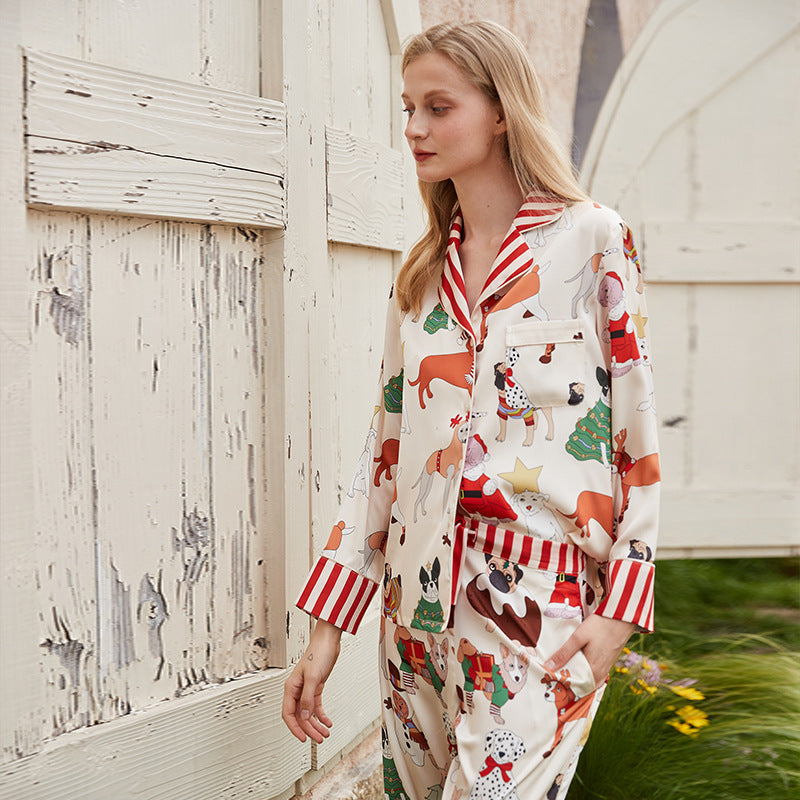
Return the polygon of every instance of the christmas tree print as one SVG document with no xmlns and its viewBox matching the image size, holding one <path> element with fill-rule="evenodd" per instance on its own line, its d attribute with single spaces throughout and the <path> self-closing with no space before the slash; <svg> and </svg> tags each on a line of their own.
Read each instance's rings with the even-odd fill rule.
<svg viewBox="0 0 800 800">
<path fill-rule="evenodd" d="M 400 373 L 396 376 L 390 378 L 389 382 L 384 387 L 384 403 L 386 411 L 390 413 L 400 413 L 402 409 L 403 370 L 401 369 Z"/>
<path fill-rule="evenodd" d="M 610 426 L 611 422 L 610 409 L 606 402 L 605 397 L 601 397 L 589 412 L 576 423 L 575 429 L 569 437 L 564 448 L 577 459 L 581 461 L 596 460 L 608 466 L 611 451 L 610 444 Z"/>
<path fill-rule="evenodd" d="M 440 302 L 430 313 L 427 317 L 423 326 L 423 330 L 432 335 L 439 330 L 447 329 L 450 323 L 450 319 Z"/>
</svg>

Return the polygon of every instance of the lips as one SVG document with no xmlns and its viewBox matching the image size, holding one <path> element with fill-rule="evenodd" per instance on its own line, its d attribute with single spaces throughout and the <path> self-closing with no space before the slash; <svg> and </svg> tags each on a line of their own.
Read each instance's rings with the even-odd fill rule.
<svg viewBox="0 0 800 800">
<path fill-rule="evenodd" d="M 435 155 L 435 153 L 424 151 L 414 151 L 414 158 L 419 162 L 425 160 L 431 156 Z"/>
</svg>

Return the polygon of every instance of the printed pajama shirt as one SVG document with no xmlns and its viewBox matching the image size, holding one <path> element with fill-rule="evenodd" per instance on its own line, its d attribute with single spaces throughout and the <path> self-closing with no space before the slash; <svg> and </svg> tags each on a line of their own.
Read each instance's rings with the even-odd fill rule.
<svg viewBox="0 0 800 800">
<path fill-rule="evenodd" d="M 629 228 L 614 211 L 589 201 L 565 206 L 529 194 L 515 217 L 474 309 L 468 307 L 458 255 L 462 220 L 455 214 L 440 282 L 427 290 L 419 313 L 402 313 L 390 292 L 377 402 L 362 457 L 327 544 L 300 592 L 298 606 L 354 634 L 373 594 L 382 586 L 381 674 L 386 795 L 391 798 L 549 798 L 564 798 L 602 692 L 580 652 L 555 676 L 542 665 L 590 612 L 631 622 L 641 630 L 652 631 L 654 563 L 660 478 L 651 360 L 646 338 L 647 315 L 639 259 Z"/>
</svg>

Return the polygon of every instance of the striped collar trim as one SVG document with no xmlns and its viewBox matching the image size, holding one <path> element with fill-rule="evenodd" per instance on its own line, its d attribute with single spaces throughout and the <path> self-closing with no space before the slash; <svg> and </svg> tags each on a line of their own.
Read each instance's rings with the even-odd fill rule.
<svg viewBox="0 0 800 800">
<path fill-rule="evenodd" d="M 478 300 L 478 305 L 505 285 L 529 271 L 535 261 L 523 234 L 531 229 L 555 222 L 565 210 L 565 204 L 529 193 L 523 202 L 499 250 Z M 455 319 L 475 342 L 476 338 L 470 319 L 470 309 L 467 301 L 464 278 L 458 254 L 463 228 L 462 215 L 457 214 L 451 226 L 439 291 L 439 298 L 446 312 Z"/>
</svg>

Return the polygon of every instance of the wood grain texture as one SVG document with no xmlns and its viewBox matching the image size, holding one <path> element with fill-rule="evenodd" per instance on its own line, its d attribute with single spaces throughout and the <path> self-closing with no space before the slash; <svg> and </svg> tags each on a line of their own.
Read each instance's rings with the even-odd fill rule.
<svg viewBox="0 0 800 800">
<path fill-rule="evenodd" d="M 26 48 L 26 139 L 28 166 L 27 201 L 34 205 L 163 217 L 281 227 L 284 223 L 285 112 L 281 102 L 137 73 Z"/>
<path fill-rule="evenodd" d="M 405 239 L 402 201 L 403 193 L 403 162 L 401 154 L 389 147 L 327 127 L 326 132 L 328 219 L 327 227 L 329 240 L 399 251 L 403 251 Z"/>
<path fill-rule="evenodd" d="M 274 798 L 293 786 L 295 776 L 310 768 L 310 747 L 287 734 L 279 715 L 284 673 L 274 670 L 222 684 L 195 695 L 155 706 L 132 716 L 73 733 L 48 743 L 36 757 L 25 758 L 4 766 L 0 774 L 0 799 L 51 800 L 107 800 L 111 798 L 145 797 L 149 800 L 172 800 Z"/>
<path fill-rule="evenodd" d="M 682 284 L 723 283 L 750 284 L 800 283 L 800 225 L 789 221 L 740 222 L 695 222 L 665 221 L 643 221 L 641 228 L 646 276 L 648 283 L 678 283 Z"/>
<path fill-rule="evenodd" d="M 800 472 L 798 408 L 800 404 L 800 207 L 796 188 L 800 182 L 800 160 L 795 143 L 800 135 L 800 117 L 784 112 L 797 104 L 793 85 L 781 78 L 800 69 L 800 8 L 790 0 L 769 0 L 758 7 L 711 0 L 662 0 L 622 62 L 599 115 L 583 167 L 583 182 L 594 198 L 618 209 L 631 227 L 644 262 L 664 476 L 659 557 L 796 553 L 800 537 Z M 711 38 L 717 43 L 711 51 L 703 44 Z"/>
</svg>

